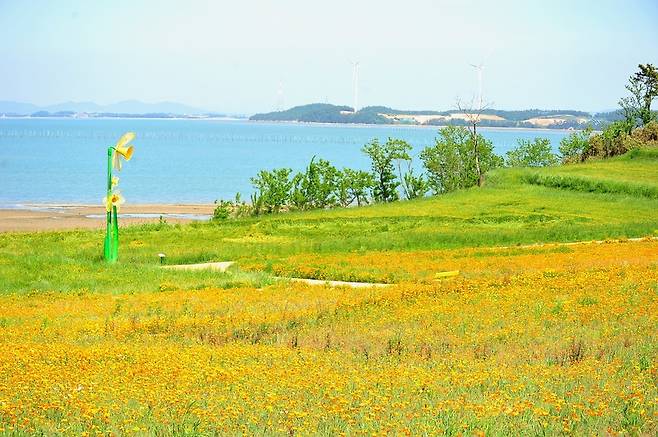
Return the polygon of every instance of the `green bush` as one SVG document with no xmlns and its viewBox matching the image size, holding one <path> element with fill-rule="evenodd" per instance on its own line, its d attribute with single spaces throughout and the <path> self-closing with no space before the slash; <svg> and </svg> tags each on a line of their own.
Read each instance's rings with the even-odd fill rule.
<svg viewBox="0 0 658 437">
<path fill-rule="evenodd" d="M 217 205 L 214 210 L 212 220 L 225 220 L 229 218 L 233 210 L 233 203 L 230 201 L 218 200 L 214 202 Z"/>
<path fill-rule="evenodd" d="M 374 179 L 371 173 L 365 171 L 352 169 L 348 168 L 344 168 L 338 175 L 336 185 L 336 190 L 335 195 L 339 205 L 345 207 L 349 206 L 356 202 L 357 206 L 366 205 L 369 201 L 368 193 L 371 192 L 374 186 Z"/>
<path fill-rule="evenodd" d="M 380 202 L 391 202 L 399 199 L 399 194 L 397 188 L 401 185 L 394 171 L 394 161 L 399 160 L 411 160 L 409 153 L 413 147 L 404 140 L 389 138 L 384 144 L 380 144 L 378 139 L 374 139 L 363 147 L 362 151 L 368 155 L 371 161 L 373 179 L 375 183 L 372 191 L 374 200 Z"/>
<path fill-rule="evenodd" d="M 593 135 L 589 140 L 588 148 L 584 152 L 582 156 L 582 160 L 593 158 L 608 158 L 623 154 L 635 146 L 635 142 L 629 137 L 629 126 L 627 121 L 623 120 L 612 123 L 605 128 L 602 133 Z"/>
<path fill-rule="evenodd" d="M 533 141 L 522 139 L 517 140 L 517 147 L 507 152 L 506 164 L 511 167 L 540 167 L 556 165 L 559 161 L 556 155 L 552 153 L 551 143 L 549 139 L 536 137 Z"/>
<path fill-rule="evenodd" d="M 563 163 L 580 162 L 584 159 L 585 153 L 589 147 L 589 140 L 593 130 L 589 127 L 581 131 L 575 131 L 560 141 L 559 150 Z"/>
<path fill-rule="evenodd" d="M 420 156 L 428 175 L 428 185 L 435 194 L 447 192 L 476 185 L 478 181 L 478 175 L 476 167 L 473 136 L 466 127 L 459 126 L 449 126 L 440 130 L 434 145 L 426 148 L 422 151 Z M 493 146 L 491 142 L 480 135 L 477 135 L 481 171 L 485 173 L 489 170 L 502 165 L 503 159 L 493 153 Z"/>
<path fill-rule="evenodd" d="M 305 172 L 299 173 L 293 177 L 292 184 L 291 203 L 299 209 L 309 209 L 324 208 L 336 205 L 336 199 L 335 194 L 339 175 L 339 171 L 328 161 L 323 159 L 316 161 L 314 156 Z"/>
<path fill-rule="evenodd" d="M 259 207 L 255 210 L 260 213 L 261 211 L 269 213 L 275 212 L 279 212 L 284 205 L 286 205 L 290 198 L 290 192 L 294 182 L 289 178 L 292 170 L 288 168 L 281 168 L 269 171 L 265 170 L 261 170 L 256 177 L 251 178 L 252 183 L 257 192 L 252 200 L 254 204 L 258 203 Z"/>
</svg>

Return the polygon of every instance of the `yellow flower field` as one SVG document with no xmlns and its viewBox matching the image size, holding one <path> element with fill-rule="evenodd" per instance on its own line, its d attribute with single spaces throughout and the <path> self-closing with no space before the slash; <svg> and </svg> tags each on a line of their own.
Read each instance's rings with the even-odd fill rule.
<svg viewBox="0 0 658 437">
<path fill-rule="evenodd" d="M 609 435 L 656 435 L 658 423 L 658 241 L 533 248 L 444 250 L 435 252 L 360 254 L 309 258 L 309 264 L 327 272 L 362 272 L 371 267 L 374 279 L 403 278 L 402 284 L 376 289 L 341 289 L 282 282 L 263 288 L 176 290 L 163 292 L 8 295 L 0 296 L 0 434 L 122 435 L 127 434 L 348 434 L 549 435 L 562 434 Z M 458 277 L 433 282 L 433 272 L 461 269 Z M 294 257 L 280 273 L 298 272 L 303 261 Z"/>
</svg>

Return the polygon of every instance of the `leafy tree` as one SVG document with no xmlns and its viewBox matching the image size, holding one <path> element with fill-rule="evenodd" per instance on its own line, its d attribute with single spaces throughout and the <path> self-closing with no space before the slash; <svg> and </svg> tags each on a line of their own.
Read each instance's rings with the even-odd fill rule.
<svg viewBox="0 0 658 437">
<path fill-rule="evenodd" d="M 483 158 L 482 153 L 487 153 L 482 148 L 479 140 L 484 138 L 477 133 L 477 128 L 481 121 L 481 117 L 484 112 L 488 110 L 489 103 L 485 104 L 482 100 L 482 95 L 480 94 L 477 106 L 475 104 L 476 99 L 474 98 L 468 107 L 464 107 L 458 99 L 457 105 L 458 109 L 465 114 L 465 121 L 467 122 L 468 130 L 471 135 L 471 145 L 473 150 L 474 164 L 475 170 L 477 174 L 477 185 L 482 186 L 484 182 L 484 175 L 486 171 L 481 163 Z M 483 143 L 482 146 L 487 147 Z"/>
<path fill-rule="evenodd" d="M 305 172 L 297 174 L 293 179 L 292 184 L 293 187 L 291 197 L 292 203 L 296 206 L 302 209 L 325 208 L 334 205 L 336 200 L 334 195 L 336 190 L 336 185 L 339 172 L 329 161 L 322 159 L 317 160 L 313 157 Z"/>
<path fill-rule="evenodd" d="M 559 162 L 557 156 L 552 153 L 551 143 L 549 139 L 536 137 L 533 141 L 522 139 L 517 140 L 517 147 L 507 152 L 506 164 L 511 167 L 539 167 L 555 165 Z"/>
<path fill-rule="evenodd" d="M 257 191 L 252 200 L 255 206 L 258 205 L 257 211 L 260 211 L 261 207 L 267 212 L 279 212 L 282 206 L 286 204 L 290 197 L 290 191 L 292 187 L 292 181 L 290 177 L 292 170 L 288 168 L 281 168 L 270 171 L 261 170 L 256 177 L 251 178 L 252 184 Z"/>
<path fill-rule="evenodd" d="M 409 152 L 412 147 L 405 141 L 397 139 L 389 138 L 385 144 L 380 144 L 378 139 L 374 139 L 363 147 L 362 151 L 370 157 L 372 169 L 372 174 L 375 181 L 373 189 L 373 197 L 375 201 L 384 202 L 391 202 L 399 199 L 399 194 L 397 190 L 400 183 L 394 171 L 394 160 L 410 160 Z"/>
<path fill-rule="evenodd" d="M 560 141 L 559 150 L 563 163 L 583 161 L 585 154 L 589 147 L 589 140 L 592 133 L 591 127 L 587 127 L 585 130 L 574 132 Z"/>
<path fill-rule="evenodd" d="M 588 146 L 582 156 L 583 161 L 588 158 L 596 157 L 601 158 L 607 158 L 623 154 L 628 151 L 631 145 L 629 141 L 630 137 L 628 133 L 631 129 L 627 120 L 622 120 L 610 124 L 599 134 L 594 135 L 589 138 Z"/>
<path fill-rule="evenodd" d="M 503 160 L 493 153 L 493 146 L 491 142 L 478 134 L 475 138 L 467 128 L 459 126 L 447 126 L 439 131 L 439 137 L 435 139 L 435 144 L 424 149 L 421 153 L 421 159 L 427 172 L 429 186 L 435 194 L 447 192 L 476 185 L 480 179 L 481 174 L 491 169 L 502 165 Z M 476 163 L 476 155 L 473 143 L 475 139 L 478 144 L 479 162 Z M 480 171 L 478 171 L 477 163 L 480 167 Z"/>
<path fill-rule="evenodd" d="M 630 77 L 626 89 L 630 92 L 631 96 L 623 98 L 619 102 L 628 124 L 623 126 L 627 128 L 626 133 L 630 133 L 633 128 L 639 124 L 644 125 L 656 119 L 656 114 L 651 111 L 651 105 L 653 101 L 658 95 L 658 69 L 651 64 L 639 64 L 639 71 Z"/>
<path fill-rule="evenodd" d="M 225 220 L 229 218 L 233 208 L 233 203 L 230 201 L 220 200 L 216 200 L 215 203 L 217 205 L 214 210 L 212 220 Z"/>
<path fill-rule="evenodd" d="M 373 189 L 374 181 L 372 174 L 366 171 L 344 168 L 339 174 L 336 185 L 336 199 L 341 206 L 346 207 L 356 202 L 358 207 L 368 203 L 368 193 Z"/>
<path fill-rule="evenodd" d="M 410 164 L 408 170 L 404 175 L 402 179 L 404 188 L 405 196 L 410 200 L 415 198 L 424 197 L 429 190 L 429 184 L 427 180 L 423 174 L 415 175 L 412 168 Z"/>
</svg>

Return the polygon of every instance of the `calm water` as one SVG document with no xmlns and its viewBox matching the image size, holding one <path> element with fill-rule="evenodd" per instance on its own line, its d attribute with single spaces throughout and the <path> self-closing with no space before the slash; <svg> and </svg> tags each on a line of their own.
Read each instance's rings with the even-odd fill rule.
<svg viewBox="0 0 658 437">
<path fill-rule="evenodd" d="M 100 203 L 105 191 L 106 148 L 115 142 L 123 132 L 131 130 L 137 134 L 133 159 L 120 172 L 120 188 L 129 203 L 212 202 L 219 198 L 231 198 L 240 191 L 247 200 L 252 190 L 250 178 L 263 168 L 289 167 L 295 170 L 302 170 L 314 155 L 327 159 L 339 167 L 368 168 L 368 160 L 360 151 L 363 144 L 376 137 L 384 140 L 390 136 L 405 139 L 414 146 L 414 155 L 418 155 L 422 148 L 433 143 L 438 128 L 418 127 L 285 124 L 239 121 L 179 120 L 135 120 L 119 119 L 97 120 L 47 119 L 0 119 L 0 206 L 8 207 L 29 203 Z M 483 129 L 482 133 L 494 143 L 497 154 L 503 154 L 515 145 L 518 138 L 548 137 L 555 148 L 566 133 L 556 131 Z M 420 162 L 416 160 L 416 167 L 420 170 Z"/>
</svg>

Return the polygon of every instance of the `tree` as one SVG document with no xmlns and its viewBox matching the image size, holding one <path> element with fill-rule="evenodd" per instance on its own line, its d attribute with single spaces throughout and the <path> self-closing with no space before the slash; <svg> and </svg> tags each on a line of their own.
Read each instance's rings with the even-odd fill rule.
<svg viewBox="0 0 658 437">
<path fill-rule="evenodd" d="M 402 183 L 404 187 L 405 196 L 410 200 L 415 198 L 424 197 L 429 189 L 429 184 L 427 180 L 423 174 L 415 175 L 411 166 L 411 162 L 409 162 L 408 171 L 404 175 L 402 179 Z"/>
<path fill-rule="evenodd" d="M 631 130 L 638 125 L 645 125 L 656 119 L 656 114 L 651 111 L 651 105 L 653 101 L 658 95 L 658 69 L 651 64 L 639 64 L 639 71 L 632 75 L 629 79 L 626 89 L 630 92 L 631 96 L 623 98 L 619 102 L 627 122 L 627 129 L 626 133 L 630 133 Z"/>
<path fill-rule="evenodd" d="M 363 147 L 362 151 L 370 157 L 372 169 L 372 174 L 375 181 L 373 188 L 373 197 L 375 201 L 384 202 L 391 202 L 399 199 L 399 194 L 397 189 L 400 184 L 394 172 L 394 160 L 410 160 L 409 152 L 412 147 L 407 142 L 397 139 L 389 138 L 385 144 L 380 144 L 378 139 L 374 139 Z"/>
<path fill-rule="evenodd" d="M 259 171 L 256 177 L 251 178 L 252 184 L 258 193 L 251 197 L 254 204 L 254 208 L 259 212 L 261 207 L 268 212 L 277 212 L 286 204 L 290 197 L 290 191 L 292 187 L 292 182 L 289 177 L 292 171 L 290 168 L 281 168 L 270 171 L 264 170 Z"/>
<path fill-rule="evenodd" d="M 482 186 L 484 182 L 484 175 L 487 171 L 482 168 L 481 162 L 482 158 L 481 153 L 482 153 L 480 140 L 481 136 L 477 132 L 477 127 L 481 121 L 481 116 L 488 108 L 490 104 L 483 104 L 482 97 L 480 94 L 477 105 L 476 107 L 474 98 L 468 106 L 462 106 L 461 101 L 457 100 L 457 108 L 465 115 L 468 126 L 468 130 L 471 135 L 471 143 L 473 150 L 475 168 L 477 175 L 477 185 Z"/>
<path fill-rule="evenodd" d="M 589 147 L 589 140 L 592 133 L 592 128 L 588 126 L 585 130 L 574 132 L 560 141 L 559 150 L 563 162 L 567 163 L 572 162 L 578 162 L 584 160 L 585 154 Z"/>
<path fill-rule="evenodd" d="M 335 196 L 338 202 L 341 206 L 346 207 L 356 202 L 358 207 L 368 203 L 368 192 L 372 190 L 374 185 L 374 180 L 371 173 L 361 170 L 356 170 L 348 168 L 344 168 L 339 174 L 337 179 Z"/>
<path fill-rule="evenodd" d="M 588 145 L 581 158 L 582 161 L 592 157 L 603 158 L 608 158 L 626 153 L 629 149 L 630 144 L 628 140 L 630 139 L 628 124 L 627 120 L 620 120 L 610 124 L 601 132 L 590 137 L 588 141 Z"/>
<path fill-rule="evenodd" d="M 553 154 L 550 140 L 546 138 L 540 138 L 538 137 L 531 141 L 524 139 L 517 140 L 517 147 L 507 152 L 506 164 L 511 167 L 539 167 L 555 165 L 559 162 L 557 156 Z"/>
<path fill-rule="evenodd" d="M 339 172 L 329 161 L 322 159 L 316 160 L 314 155 L 305 172 L 299 173 L 293 178 L 291 200 L 294 205 L 302 209 L 325 208 L 333 205 L 336 201 L 335 194 L 337 180 Z"/>
<path fill-rule="evenodd" d="M 477 184 L 483 174 L 488 170 L 502 165 L 502 159 L 493 153 L 493 146 L 491 142 L 478 134 L 475 139 L 466 127 L 458 126 L 448 126 L 439 130 L 439 137 L 435 139 L 435 144 L 424 149 L 421 153 L 420 157 L 427 172 L 428 184 L 434 193 L 438 194 L 472 186 Z M 474 142 L 478 143 L 478 155 L 474 153 Z"/>
</svg>

